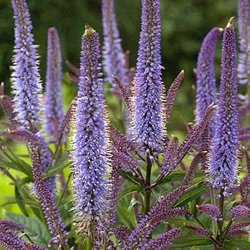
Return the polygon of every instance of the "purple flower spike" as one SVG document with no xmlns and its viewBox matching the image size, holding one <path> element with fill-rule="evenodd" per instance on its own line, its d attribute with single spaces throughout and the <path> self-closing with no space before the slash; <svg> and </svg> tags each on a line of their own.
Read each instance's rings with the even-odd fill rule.
<svg viewBox="0 0 250 250">
<path fill-rule="evenodd" d="M 181 234 L 181 230 L 176 228 L 174 228 L 160 235 L 149 241 L 146 247 L 144 248 L 138 248 L 141 250 L 152 250 L 150 249 L 164 250 Z"/>
<path fill-rule="evenodd" d="M 61 83 L 62 79 L 62 62 L 61 57 L 60 44 L 58 34 L 56 29 L 53 27 L 48 30 L 47 60 L 47 65 L 45 97 L 45 129 L 47 133 L 53 135 L 55 138 L 58 133 L 57 129 L 61 122 L 63 118 L 62 95 Z"/>
<path fill-rule="evenodd" d="M 75 199 L 75 205 L 76 219 L 83 223 L 87 226 L 95 220 L 101 217 L 102 212 L 106 205 L 106 182 L 103 176 L 107 171 L 108 162 L 107 157 L 107 144 L 106 139 L 104 98 L 102 73 L 99 61 L 101 57 L 99 39 L 97 32 L 88 25 L 82 38 L 82 46 L 80 70 L 79 87 L 75 118 L 75 131 L 73 141 L 73 170 L 74 174 L 73 187 Z"/>
<path fill-rule="evenodd" d="M 236 179 L 236 178 L 238 135 L 238 108 L 237 83 L 236 60 L 236 49 L 235 34 L 231 18 L 225 29 L 223 37 L 222 50 L 220 95 L 218 107 L 218 113 L 216 119 L 216 128 L 210 160 L 210 172 L 212 185 L 217 188 L 225 188 L 232 186 Z M 226 195 L 226 190 L 224 194 Z"/>
<path fill-rule="evenodd" d="M 15 235 L 11 234 L 7 234 L 3 232 L 0 232 L 0 247 L 3 247 L 4 249 L 13 250 L 18 249 L 22 250 L 26 250 L 24 242 L 18 237 Z"/>
<path fill-rule="evenodd" d="M 160 151 L 162 147 L 163 128 L 162 103 L 162 95 L 161 68 L 160 43 L 161 37 L 160 14 L 160 0 L 142 0 L 141 33 L 140 31 L 139 49 L 137 61 L 134 88 L 134 130 L 136 141 L 146 149 L 156 152 Z"/>
<path fill-rule="evenodd" d="M 104 68 L 106 73 L 106 77 L 109 82 L 113 84 L 113 80 L 112 75 L 116 76 L 124 84 L 128 83 L 128 78 L 126 74 L 125 58 L 122 50 L 121 41 L 117 25 L 114 7 L 114 0 L 102 0 L 102 19 L 104 38 L 104 49 L 103 53 L 104 63 Z M 117 88 L 114 85 L 113 88 Z"/>
<path fill-rule="evenodd" d="M 50 232 L 53 237 L 51 240 L 51 244 L 58 246 L 64 245 L 66 241 L 67 235 L 68 234 L 65 230 L 65 224 L 62 218 L 58 208 L 56 204 L 53 199 L 53 195 L 49 189 L 45 180 L 43 177 L 43 173 L 41 167 L 41 161 L 39 155 L 38 148 L 30 148 L 32 156 L 32 171 L 36 189 L 38 198 L 40 202 L 43 214 L 47 223 L 48 228 Z"/>
<path fill-rule="evenodd" d="M 197 206 L 197 207 L 200 211 L 205 212 L 211 219 L 216 221 L 217 220 L 220 218 L 221 214 L 221 213 L 218 207 L 212 204 L 203 204 L 199 206 Z"/>
<path fill-rule="evenodd" d="M 238 21 L 239 43 L 239 49 L 240 49 L 238 61 L 238 73 L 239 83 L 242 84 L 249 84 L 250 72 L 250 48 L 249 50 L 250 42 L 250 11 L 249 0 L 238 0 Z"/>
<path fill-rule="evenodd" d="M 197 67 L 196 72 L 196 103 L 196 122 L 200 122 L 203 117 L 208 106 L 212 104 L 212 103 L 216 103 L 216 83 L 214 69 L 214 56 L 216 45 L 217 39 L 221 36 L 222 29 L 216 27 L 211 30 L 206 36 L 203 41 L 198 57 Z M 215 122 L 213 118 L 211 118 L 210 123 L 210 131 L 212 135 L 214 134 Z"/>
<path fill-rule="evenodd" d="M 248 217 L 249 219 L 250 215 L 250 208 L 246 206 L 240 205 L 233 207 L 230 211 L 229 213 L 231 217 L 231 219 L 236 220 L 242 217 Z"/>
<path fill-rule="evenodd" d="M 191 230 L 200 235 L 202 235 L 209 236 L 209 232 L 204 228 L 196 226 L 188 225 L 185 227 Z"/>
<path fill-rule="evenodd" d="M 16 119 L 21 125 L 28 127 L 32 125 L 39 124 L 40 120 L 39 114 L 40 112 L 40 101 L 39 95 L 42 89 L 40 79 L 38 68 L 37 51 L 37 46 L 33 44 L 34 40 L 32 33 L 32 25 L 30 20 L 30 16 L 27 5 L 25 0 L 13 0 L 11 1 L 14 12 L 15 28 L 15 44 L 14 51 L 13 64 L 12 85 L 14 96 L 14 109 L 17 114 Z"/>
</svg>

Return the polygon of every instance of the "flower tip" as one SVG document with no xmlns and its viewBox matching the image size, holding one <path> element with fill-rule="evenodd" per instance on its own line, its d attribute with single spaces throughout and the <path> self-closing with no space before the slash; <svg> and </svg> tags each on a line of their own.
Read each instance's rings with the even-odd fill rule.
<svg viewBox="0 0 250 250">
<path fill-rule="evenodd" d="M 97 32 L 88 24 L 85 25 L 85 30 L 84 35 L 89 35 L 95 32 Z"/>
<path fill-rule="evenodd" d="M 53 35 L 56 33 L 56 28 L 54 27 L 50 27 L 48 30 L 49 33 Z"/>
<path fill-rule="evenodd" d="M 222 28 L 218 28 L 218 30 L 222 33 L 224 29 Z"/>
<path fill-rule="evenodd" d="M 185 71 L 183 70 L 181 70 L 180 74 L 183 78 L 185 74 Z"/>
<path fill-rule="evenodd" d="M 231 17 L 228 22 L 226 26 L 226 28 L 232 28 L 233 27 L 233 23 L 234 17 Z"/>
<path fill-rule="evenodd" d="M 0 96 L 4 95 L 4 83 L 2 81 L 0 84 Z"/>
<path fill-rule="evenodd" d="M 213 101 L 208 107 L 208 108 L 213 110 L 217 109 L 218 105 L 216 105 Z"/>
</svg>

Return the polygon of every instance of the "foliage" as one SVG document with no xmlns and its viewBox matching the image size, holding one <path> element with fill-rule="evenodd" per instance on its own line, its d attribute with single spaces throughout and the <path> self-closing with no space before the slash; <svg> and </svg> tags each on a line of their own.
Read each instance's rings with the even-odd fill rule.
<svg viewBox="0 0 250 250">
<path fill-rule="evenodd" d="M 0 85 L 0 104 L 6 116 L 0 122 L 0 163 L 1 179 L 14 188 L 12 194 L 1 200 L 0 233 L 0 246 L 6 249 L 61 249 L 65 250 L 74 249 L 146 249 L 249 249 L 250 203 L 250 178 L 249 135 L 250 128 L 248 124 L 249 96 L 245 90 L 250 89 L 250 82 L 244 81 L 243 92 L 239 94 L 237 78 L 243 75 L 240 67 L 237 72 L 236 40 L 233 18 L 230 19 L 223 32 L 221 60 L 220 89 L 215 86 L 218 54 L 214 52 L 222 29 L 202 27 L 202 33 L 195 32 L 199 38 L 207 36 L 203 41 L 198 58 L 196 76 L 196 110 L 202 110 L 192 124 L 186 124 L 187 131 L 183 140 L 177 127 L 175 135 L 170 135 L 169 123 L 174 116 L 182 117 L 187 111 L 173 109 L 174 101 L 182 92 L 181 82 L 193 69 L 182 70 L 169 87 L 165 88 L 162 82 L 165 53 L 161 54 L 161 50 L 172 58 L 175 50 L 182 54 L 184 48 L 198 55 L 198 49 L 194 39 L 178 41 L 178 36 L 170 39 L 173 50 L 166 50 L 164 41 L 166 33 L 172 35 L 176 33 L 170 21 L 182 15 L 184 20 L 189 16 L 182 14 L 191 9 L 190 1 L 185 1 L 177 11 L 172 4 L 158 0 L 141 0 L 141 29 L 138 42 L 138 33 L 130 22 L 140 26 L 138 14 L 123 26 L 119 34 L 117 25 L 125 13 L 115 16 L 128 1 L 115 1 L 117 13 L 111 0 L 102 0 L 103 47 L 99 38 L 101 22 L 96 26 L 97 31 L 87 24 L 83 33 L 80 57 L 80 69 L 68 60 L 67 65 L 69 73 L 62 74 L 62 57 L 75 58 L 75 52 L 65 49 L 67 43 L 66 39 L 74 33 L 74 39 L 70 41 L 71 46 L 79 33 L 74 32 L 82 27 L 79 21 L 74 28 L 61 36 L 61 29 L 68 27 L 63 19 L 58 28 L 59 38 L 55 28 L 48 28 L 48 37 L 45 92 L 41 92 L 38 62 L 32 27 L 37 32 L 40 22 L 46 22 L 47 16 L 35 16 L 46 8 L 46 0 L 38 5 L 21 0 L 11 0 L 15 22 L 14 27 L 15 41 L 12 74 L 10 84 L 14 98 L 10 97 L 4 88 L 9 82 Z M 250 12 L 247 0 L 239 0 L 240 7 L 238 11 L 238 23 L 249 27 L 249 21 L 243 13 Z M 79 18 L 81 8 L 100 6 L 98 1 L 83 1 L 83 7 L 76 0 L 68 8 Z M 127 37 L 128 44 L 138 44 L 138 56 L 123 53 L 120 36 Z M 77 93 L 67 93 L 66 104 L 67 110 L 63 115 L 61 92 L 64 97 L 64 89 L 72 86 Z M 191 23 L 194 30 L 203 16 L 198 11 L 200 4 L 191 8 L 197 15 Z M 247 64 L 248 50 L 240 50 L 240 64 Z M 249 29 L 240 29 L 239 44 L 244 37 L 249 37 Z M 53 8 L 65 9 L 65 4 L 55 0 Z M 219 11 L 221 3 L 205 2 Z M 138 2 L 133 1 L 132 13 L 139 9 Z M 175 75 L 178 68 L 170 66 L 168 71 Z M 93 16 L 88 12 L 89 23 L 95 23 Z M 161 18 L 160 12 L 169 14 L 169 19 Z M 188 38 L 192 33 L 188 27 L 185 32 Z M 100 61 L 102 52 L 106 72 Z M 184 59 L 177 64 L 183 69 Z M 10 13 L 8 3 L 4 1 L 8 13 Z M 213 88 L 213 98 L 207 98 Z M 135 69 L 128 66 L 136 61 Z M 182 22 L 182 29 L 190 22 Z M 100 21 L 101 13 L 95 12 Z M 41 65 L 46 66 L 42 56 Z M 53 11 L 54 15 L 61 12 Z M 12 205 L 18 206 L 13 210 Z"/>
</svg>

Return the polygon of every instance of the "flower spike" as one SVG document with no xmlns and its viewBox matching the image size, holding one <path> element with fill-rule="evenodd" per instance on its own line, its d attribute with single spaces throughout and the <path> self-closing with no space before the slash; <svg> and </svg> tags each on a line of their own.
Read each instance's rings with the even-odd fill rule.
<svg viewBox="0 0 250 250">
<path fill-rule="evenodd" d="M 249 48 L 250 44 L 250 11 L 249 0 L 238 0 L 238 25 L 239 41 L 238 39 L 239 44 L 239 48 L 238 69 L 238 73 L 239 83 L 242 84 L 250 84 L 249 82 L 250 74 L 250 52 Z"/>
<path fill-rule="evenodd" d="M 199 206 L 196 207 L 199 209 L 199 210 L 205 213 L 213 220 L 217 220 L 221 217 L 221 213 L 218 207 L 212 204 L 203 204 Z"/>
<path fill-rule="evenodd" d="M 153 239 L 150 240 L 145 248 L 139 248 L 142 250 L 142 249 L 149 250 L 151 249 L 164 250 L 181 234 L 181 230 L 176 228 L 174 228 L 158 236 Z"/>
<path fill-rule="evenodd" d="M 160 43 L 161 37 L 160 14 L 160 0 L 142 0 L 141 32 L 140 33 L 139 48 L 136 69 L 134 88 L 134 128 L 135 138 L 139 145 L 154 152 L 160 151 L 162 146 L 163 130 L 163 118 L 162 113 L 163 102 L 162 104 L 163 89 L 161 79 L 161 66 Z"/>
<path fill-rule="evenodd" d="M 75 118 L 75 130 L 73 140 L 73 153 L 72 151 L 74 176 L 73 183 L 73 189 L 75 200 L 75 216 L 80 226 L 79 230 L 83 230 L 87 234 L 92 234 L 90 225 L 95 226 L 97 221 L 102 217 L 106 204 L 106 181 L 103 176 L 108 170 L 106 127 L 104 102 L 103 81 L 101 67 L 99 61 L 101 57 L 99 39 L 97 32 L 89 26 L 86 26 L 84 35 L 82 37 L 82 49 L 80 61 L 80 73 Z"/>
<path fill-rule="evenodd" d="M 27 5 L 25 0 L 13 0 L 11 1 L 14 12 L 15 28 L 15 42 L 13 63 L 14 63 L 13 69 L 14 71 L 12 75 L 12 87 L 14 95 L 14 110 L 17 114 L 16 119 L 20 124 L 27 127 L 31 127 L 32 125 L 36 125 L 40 123 L 40 94 L 42 89 L 38 67 L 38 63 L 37 46 L 33 44 L 34 42 L 33 34 L 31 33 L 32 29 L 32 25 L 30 20 L 30 16 Z"/>
<path fill-rule="evenodd" d="M 220 82 L 221 80 L 220 89 L 220 97 L 218 105 L 218 111 L 216 119 L 216 127 L 212 150 L 210 158 L 210 172 L 212 185 L 217 188 L 225 188 L 232 186 L 236 179 L 238 136 L 238 107 L 237 84 L 236 59 L 236 49 L 235 34 L 232 22 L 233 18 L 231 18 L 226 26 L 223 37 L 222 50 L 221 75 Z"/>
<path fill-rule="evenodd" d="M 66 243 L 67 233 L 65 229 L 66 226 L 62 218 L 58 208 L 55 203 L 53 199 L 53 195 L 49 189 L 45 180 L 43 177 L 43 174 L 41 166 L 41 160 L 40 160 L 38 148 L 30 148 L 32 156 L 32 171 L 36 189 L 38 197 L 40 201 L 41 207 L 45 218 L 50 232 L 53 237 L 51 240 L 51 244 L 58 246 L 62 245 Z"/>
<path fill-rule="evenodd" d="M 197 66 L 196 71 L 196 84 L 197 88 L 196 93 L 196 122 L 200 122 L 205 113 L 207 107 L 211 104 L 216 102 L 216 83 L 214 69 L 214 56 L 216 45 L 217 39 L 221 36 L 222 29 L 216 27 L 209 32 L 204 39 L 199 53 Z M 214 119 L 211 116 L 209 125 L 210 127 L 210 131 L 211 135 L 214 135 L 215 123 Z"/>
<path fill-rule="evenodd" d="M 104 66 L 106 77 L 109 82 L 113 84 L 113 75 L 115 76 L 124 84 L 128 83 L 128 80 L 125 63 L 125 57 L 122 50 L 121 41 L 117 25 L 114 7 L 114 0 L 102 0 L 102 19 L 104 38 L 103 54 L 104 62 Z M 117 85 L 112 85 L 113 89 L 115 89 Z"/>
<path fill-rule="evenodd" d="M 58 34 L 56 29 L 53 27 L 48 29 L 48 34 L 47 57 L 47 67 L 46 78 L 45 101 L 45 129 L 47 133 L 56 137 L 58 133 L 58 128 L 63 118 L 62 95 L 61 83 L 62 79 L 62 73 L 60 44 Z"/>
<path fill-rule="evenodd" d="M 183 80 L 184 76 L 184 70 L 182 70 L 177 76 L 171 85 L 167 93 L 165 107 L 164 107 L 166 114 L 166 120 L 168 121 L 169 118 L 172 110 L 174 101 L 179 87 L 182 80 Z"/>
</svg>

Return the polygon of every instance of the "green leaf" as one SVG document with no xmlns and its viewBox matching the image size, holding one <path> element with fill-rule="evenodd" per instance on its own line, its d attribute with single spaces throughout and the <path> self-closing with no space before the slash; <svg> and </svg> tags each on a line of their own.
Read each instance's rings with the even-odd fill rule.
<svg viewBox="0 0 250 250">
<path fill-rule="evenodd" d="M 206 192 L 208 187 L 199 183 L 197 183 L 193 185 L 183 194 L 175 205 L 176 206 L 183 206 L 189 202 L 199 197 Z"/>
<path fill-rule="evenodd" d="M 228 240 L 225 244 L 225 248 L 232 249 L 236 249 L 240 248 L 244 249 L 248 250 L 246 249 L 250 249 L 250 242 L 243 239 L 236 239 L 232 237 L 230 237 L 229 242 Z"/>
<path fill-rule="evenodd" d="M 173 243 L 169 249 L 178 249 L 186 247 L 190 247 L 206 245 L 211 245 L 211 249 L 213 249 L 212 246 L 213 244 L 212 240 L 205 236 L 193 235 L 188 235 L 190 236 L 185 236 L 177 238 Z"/>
<path fill-rule="evenodd" d="M 186 174 L 186 171 L 182 171 L 182 170 L 180 171 L 175 171 L 163 178 L 157 185 L 162 185 L 166 183 L 170 183 L 174 181 L 181 180 L 183 179 Z M 196 184 L 195 183 L 201 182 L 207 177 L 204 174 L 204 173 L 197 171 L 196 175 L 192 182 L 192 183 Z"/>
<path fill-rule="evenodd" d="M 167 176 L 162 179 L 158 184 L 159 185 L 163 185 L 163 184 L 178 180 L 182 180 L 184 177 L 185 176 L 185 172 L 183 171 L 177 171 L 173 172 Z"/>
<path fill-rule="evenodd" d="M 130 173 L 123 171 L 121 171 L 121 176 L 125 179 L 126 179 L 134 184 L 139 185 L 140 185 L 140 184 L 136 178 Z"/>
<path fill-rule="evenodd" d="M 1 161 L 1 167 L 6 168 L 8 168 L 16 170 L 21 172 L 25 174 L 30 178 L 33 179 L 32 174 L 32 170 L 29 164 L 28 164 L 22 160 L 18 158 L 15 158 L 13 162 L 3 161 Z"/>
<path fill-rule="evenodd" d="M 20 209 L 25 216 L 28 216 L 28 213 L 26 209 L 24 201 L 21 195 L 17 186 L 15 186 L 15 198 L 16 202 L 18 205 Z"/>
<path fill-rule="evenodd" d="M 67 152 L 59 158 L 55 163 L 53 166 L 47 168 L 44 174 L 44 178 L 47 178 L 61 172 L 62 170 L 68 166 L 68 164 L 65 164 L 65 162 L 69 157 L 69 153 Z"/>
<path fill-rule="evenodd" d="M 140 186 L 130 186 L 128 187 L 123 189 L 120 193 L 118 198 L 119 200 L 130 194 L 134 193 L 135 192 L 141 192 L 143 188 Z"/>
<path fill-rule="evenodd" d="M 50 239 L 51 238 L 45 225 L 40 221 L 36 219 L 31 217 L 27 217 L 23 215 L 17 214 L 10 212 L 5 211 L 5 218 L 10 220 L 18 222 L 24 226 L 25 233 L 37 244 L 45 246 L 47 246 L 48 242 Z"/>
<path fill-rule="evenodd" d="M 20 209 L 25 216 L 28 216 L 28 213 L 25 206 L 26 200 L 27 199 L 23 199 L 23 194 L 22 196 L 23 192 L 21 192 L 25 189 L 23 188 L 26 183 L 30 183 L 32 180 L 30 178 L 26 177 L 24 178 L 16 181 L 15 192 L 15 196 L 16 202 L 18 205 Z"/>
</svg>

